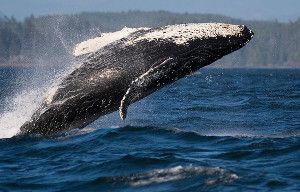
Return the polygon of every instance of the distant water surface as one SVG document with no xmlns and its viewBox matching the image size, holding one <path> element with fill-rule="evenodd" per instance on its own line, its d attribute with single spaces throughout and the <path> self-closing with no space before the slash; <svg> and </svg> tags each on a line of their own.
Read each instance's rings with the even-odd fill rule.
<svg viewBox="0 0 300 192">
<path fill-rule="evenodd" d="M 127 120 L 123 123 L 116 113 L 103 117 L 83 130 L 75 130 L 48 138 L 31 137 L 19 138 L 0 138 L 0 191 L 166 191 L 300 191 L 300 69 L 273 70 L 269 69 L 203 69 L 195 74 L 166 87 L 143 100 L 130 106 Z M 28 99 L 36 85 L 28 91 L 24 91 L 33 74 L 30 69 L 0 68 L 0 135 L 5 135 L 28 117 L 32 109 L 21 107 L 24 105 L 11 105 L 15 102 L 26 102 L 33 106 L 34 99 Z M 7 105 L 17 106 L 11 109 Z"/>
</svg>

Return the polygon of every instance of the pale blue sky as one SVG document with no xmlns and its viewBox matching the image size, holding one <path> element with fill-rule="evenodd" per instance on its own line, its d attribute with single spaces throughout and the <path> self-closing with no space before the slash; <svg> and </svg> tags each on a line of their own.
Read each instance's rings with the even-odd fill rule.
<svg viewBox="0 0 300 192">
<path fill-rule="evenodd" d="M 84 11 L 116 11 L 139 10 L 166 10 L 174 12 L 206 13 L 221 14 L 241 19 L 272 20 L 278 19 L 280 21 L 287 21 L 294 20 L 300 17 L 300 0 L 0 0 L 0 13 L 10 16 L 14 16 L 19 19 L 21 19 L 31 14 L 38 15 L 69 13 L 76 13 Z"/>
</svg>

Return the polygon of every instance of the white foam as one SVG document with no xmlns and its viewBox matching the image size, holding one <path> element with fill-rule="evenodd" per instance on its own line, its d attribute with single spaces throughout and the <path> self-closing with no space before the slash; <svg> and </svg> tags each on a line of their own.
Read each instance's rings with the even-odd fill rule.
<svg viewBox="0 0 300 192">
<path fill-rule="evenodd" d="M 97 37 L 80 43 L 75 46 L 73 53 L 74 56 L 78 56 L 94 52 L 109 44 L 113 42 L 121 39 L 125 37 L 126 37 L 132 33 L 142 29 L 149 29 L 147 28 L 130 28 L 124 27 L 122 30 L 110 33 L 102 33 L 100 37 Z"/>
<path fill-rule="evenodd" d="M 164 27 L 160 30 L 156 30 L 152 32 L 146 34 L 136 39 L 132 42 L 129 42 L 130 44 L 145 40 L 150 41 L 160 40 L 162 39 L 174 42 L 177 44 L 183 44 L 187 43 L 187 41 L 195 39 L 203 39 L 207 38 L 223 36 L 223 37 L 231 35 L 234 36 L 242 36 L 243 27 L 236 25 L 227 24 L 221 23 L 199 23 L 201 24 L 192 23 L 190 24 L 186 24 L 172 25 Z"/>
<path fill-rule="evenodd" d="M 195 166 L 197 167 L 189 166 L 185 167 L 181 166 L 176 166 L 176 167 L 164 169 L 159 169 L 151 171 L 152 172 L 138 174 L 128 179 L 132 181 L 128 183 L 132 186 L 143 186 L 152 184 L 156 184 L 173 181 L 184 179 L 191 177 L 202 175 L 210 176 L 214 176 L 217 178 L 207 179 L 204 184 L 210 185 L 220 183 L 231 183 L 238 179 L 239 177 L 234 173 L 230 173 L 224 169 L 217 167 L 211 167 Z"/>
</svg>

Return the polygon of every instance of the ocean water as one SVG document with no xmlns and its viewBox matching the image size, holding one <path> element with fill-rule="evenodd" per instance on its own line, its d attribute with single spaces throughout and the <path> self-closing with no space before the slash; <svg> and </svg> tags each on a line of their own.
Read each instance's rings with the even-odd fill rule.
<svg viewBox="0 0 300 192">
<path fill-rule="evenodd" d="M 81 130 L 74 130 L 50 137 L 12 137 L 18 130 L 18 126 L 28 119 L 42 98 L 43 92 L 49 84 L 48 82 L 34 84 L 32 78 L 36 75 L 30 69 L 0 68 L 0 144 L 0 191 L 189 191 L 300 191 L 300 69 L 203 69 L 196 73 L 160 90 L 141 101 L 129 107 L 128 116 L 125 122 L 121 121 L 117 113 L 102 117 L 96 122 Z"/>
</svg>

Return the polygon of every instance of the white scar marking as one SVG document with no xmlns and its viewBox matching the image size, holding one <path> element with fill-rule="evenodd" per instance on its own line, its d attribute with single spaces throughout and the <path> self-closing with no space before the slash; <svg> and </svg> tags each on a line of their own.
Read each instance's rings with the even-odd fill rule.
<svg viewBox="0 0 300 192">
<path fill-rule="evenodd" d="M 107 69 L 102 72 L 99 76 L 101 78 L 110 78 L 117 75 L 118 73 L 119 75 L 119 70 L 118 70 L 114 68 L 109 68 L 111 69 Z"/>
<path fill-rule="evenodd" d="M 58 89 L 58 86 L 56 86 L 51 88 L 50 88 L 45 99 L 46 103 L 49 104 L 51 103 L 55 94 Z"/>
</svg>

